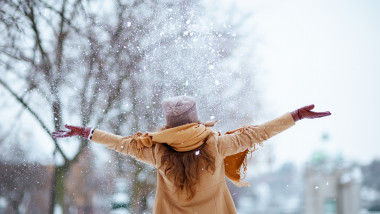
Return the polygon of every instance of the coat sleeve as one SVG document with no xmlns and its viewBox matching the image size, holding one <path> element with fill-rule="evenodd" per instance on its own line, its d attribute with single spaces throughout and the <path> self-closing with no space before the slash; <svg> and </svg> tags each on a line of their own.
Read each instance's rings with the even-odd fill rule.
<svg viewBox="0 0 380 214">
<path fill-rule="evenodd" d="M 97 143 L 102 144 L 110 149 L 114 150 L 123 154 L 131 156 L 137 160 L 153 166 L 156 166 L 155 152 L 155 145 L 151 146 L 153 147 L 144 148 L 138 151 L 135 145 L 132 145 L 129 140 L 125 137 L 113 134 L 97 129 L 96 128 L 92 136 L 92 141 Z"/>
<path fill-rule="evenodd" d="M 287 113 L 273 120 L 267 122 L 261 125 L 254 125 L 242 128 L 237 130 L 230 134 L 218 136 L 217 141 L 218 150 L 221 156 L 224 157 L 239 153 L 256 146 L 256 144 L 260 144 L 264 141 L 289 128 L 295 124 L 295 123 L 290 113 Z"/>
</svg>

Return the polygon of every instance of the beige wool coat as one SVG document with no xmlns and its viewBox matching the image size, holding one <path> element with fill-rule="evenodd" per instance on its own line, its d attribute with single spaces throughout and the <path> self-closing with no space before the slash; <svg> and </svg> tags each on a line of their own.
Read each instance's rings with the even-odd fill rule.
<svg viewBox="0 0 380 214">
<path fill-rule="evenodd" d="M 144 148 L 142 154 L 137 155 L 137 151 L 128 149 L 128 144 L 125 144 L 125 137 L 105 132 L 101 130 L 95 129 L 92 137 L 92 141 L 105 145 L 109 148 L 133 157 L 140 161 L 153 166 L 157 169 L 157 185 L 154 209 L 153 213 L 158 214 L 228 214 L 237 213 L 235 206 L 225 181 L 225 168 L 223 160 L 227 156 L 238 153 L 250 148 L 287 129 L 295 124 L 295 123 L 290 113 L 286 113 L 280 117 L 260 125 L 248 126 L 244 131 L 231 134 L 221 135 L 217 132 L 212 132 L 207 138 L 205 144 L 215 155 L 216 171 L 212 174 L 206 171 L 201 176 L 200 182 L 197 187 L 197 193 L 191 201 L 185 201 L 186 194 L 179 196 L 175 193 L 173 183 L 165 177 L 161 164 L 161 157 L 160 146 L 153 146 L 148 148 Z"/>
</svg>

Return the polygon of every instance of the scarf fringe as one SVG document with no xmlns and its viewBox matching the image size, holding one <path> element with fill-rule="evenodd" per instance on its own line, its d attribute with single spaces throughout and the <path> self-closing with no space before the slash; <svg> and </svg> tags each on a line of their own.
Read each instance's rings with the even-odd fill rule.
<svg viewBox="0 0 380 214">
<path fill-rule="evenodd" d="M 126 147 L 127 153 L 128 154 L 136 154 L 134 155 L 138 158 L 142 158 L 143 156 L 143 152 L 144 148 L 152 147 L 153 143 L 150 136 L 146 133 L 144 134 L 140 132 L 137 132 L 136 134 L 126 137 L 126 140 L 124 140 L 123 145 L 122 145 L 125 150 Z M 126 144 L 129 144 L 127 147 Z"/>
<path fill-rule="evenodd" d="M 248 159 L 247 155 L 250 154 L 249 160 L 251 160 L 253 155 L 254 151 L 258 150 L 257 145 L 262 146 L 264 145 L 260 142 L 261 143 L 255 143 L 252 148 L 248 149 L 243 152 L 237 154 L 239 157 L 244 156 L 243 160 L 239 164 L 238 162 L 238 167 L 236 170 L 234 177 L 239 177 L 239 179 L 233 179 L 229 176 L 228 176 L 233 183 L 237 186 L 240 187 L 244 186 L 248 188 L 250 184 L 246 182 L 241 181 L 244 180 L 247 174 L 247 171 Z M 244 126 L 244 127 L 234 130 L 226 132 L 226 134 L 232 134 L 237 132 L 242 133 L 246 132 L 251 126 Z M 237 160 L 240 159 L 238 156 Z M 226 164 L 226 160 L 225 163 L 226 166 L 228 163 Z"/>
</svg>

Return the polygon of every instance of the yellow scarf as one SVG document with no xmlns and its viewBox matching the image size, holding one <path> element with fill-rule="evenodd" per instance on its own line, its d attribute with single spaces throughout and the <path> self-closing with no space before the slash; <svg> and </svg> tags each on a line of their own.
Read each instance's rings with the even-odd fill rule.
<svg viewBox="0 0 380 214">
<path fill-rule="evenodd" d="M 205 141 L 212 131 L 210 128 L 202 124 L 192 123 L 156 132 L 142 134 L 141 131 L 130 137 L 131 143 L 136 142 L 137 144 L 137 149 L 142 149 L 146 147 L 151 147 L 155 143 L 165 143 L 171 146 L 175 151 L 182 152 L 190 151 L 195 149 L 201 146 Z M 224 159 L 225 169 L 225 174 L 235 185 L 240 186 L 247 186 L 247 183 L 240 182 L 242 181 L 240 170 L 243 165 L 243 171 L 245 176 L 247 161 L 246 157 L 249 151 L 248 148 L 246 151 L 229 156 Z M 230 134 L 241 130 L 243 129 L 238 129 L 225 134 Z"/>
</svg>

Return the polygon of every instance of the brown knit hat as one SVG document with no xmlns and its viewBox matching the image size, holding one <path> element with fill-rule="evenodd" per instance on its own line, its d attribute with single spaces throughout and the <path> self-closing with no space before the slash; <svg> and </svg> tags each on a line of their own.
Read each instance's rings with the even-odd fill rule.
<svg viewBox="0 0 380 214">
<path fill-rule="evenodd" d="M 189 96 L 176 96 L 178 97 L 173 97 L 165 99 L 162 101 L 162 105 L 164 113 L 166 117 L 166 122 L 168 127 L 174 127 L 187 124 L 190 123 L 195 123 L 199 122 L 198 117 L 198 115 L 196 106 L 196 102 L 194 98 Z"/>
</svg>

